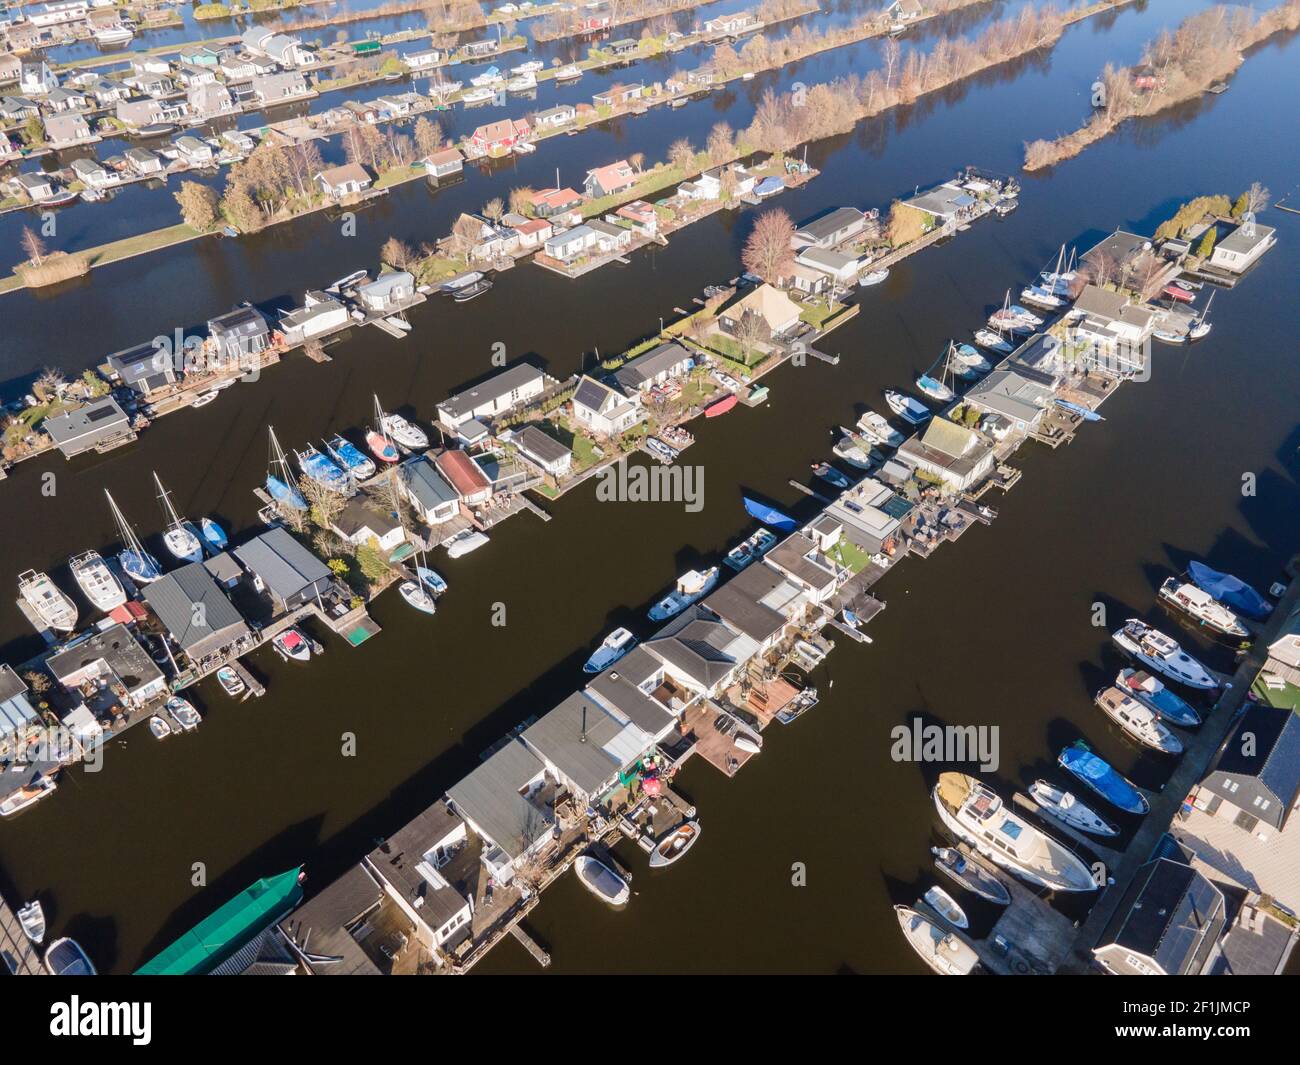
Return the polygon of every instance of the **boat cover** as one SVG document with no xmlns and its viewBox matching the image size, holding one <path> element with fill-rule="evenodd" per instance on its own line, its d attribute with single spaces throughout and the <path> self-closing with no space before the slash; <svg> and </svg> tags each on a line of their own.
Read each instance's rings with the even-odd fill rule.
<svg viewBox="0 0 1300 1065">
<path fill-rule="evenodd" d="M 794 519 L 779 510 L 745 496 L 743 500 L 746 512 L 764 524 L 780 531 L 789 533 L 795 531 L 798 525 Z"/>
<path fill-rule="evenodd" d="M 1263 620 L 1272 612 L 1272 605 L 1252 587 L 1234 576 L 1217 571 L 1200 562 L 1192 561 L 1187 569 L 1193 582 L 1213 598 L 1242 614 L 1255 620 Z"/>
</svg>

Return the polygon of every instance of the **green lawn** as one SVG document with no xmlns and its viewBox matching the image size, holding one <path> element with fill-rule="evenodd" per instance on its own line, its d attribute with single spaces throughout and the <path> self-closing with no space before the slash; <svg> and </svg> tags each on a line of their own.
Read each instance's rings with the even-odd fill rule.
<svg viewBox="0 0 1300 1065">
<path fill-rule="evenodd" d="M 1261 700 L 1274 707 L 1289 709 L 1300 713 L 1300 687 L 1287 683 L 1284 687 L 1279 689 L 1269 688 L 1263 681 L 1262 677 L 1257 676 L 1251 688 Z"/>
<path fill-rule="evenodd" d="M 842 540 L 826 554 L 854 574 L 858 573 L 870 564 L 870 556 L 861 549 L 845 540 Z"/>
</svg>

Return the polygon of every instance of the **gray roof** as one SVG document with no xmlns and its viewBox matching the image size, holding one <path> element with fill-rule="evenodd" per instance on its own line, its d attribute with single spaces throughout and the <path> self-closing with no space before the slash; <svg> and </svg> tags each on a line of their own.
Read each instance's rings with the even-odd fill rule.
<svg viewBox="0 0 1300 1065">
<path fill-rule="evenodd" d="M 400 467 L 400 475 L 408 491 L 415 496 L 421 506 L 428 510 L 433 510 L 439 505 L 458 501 L 459 495 L 440 474 L 433 462 L 424 456 L 417 456 L 402 463 Z"/>
<path fill-rule="evenodd" d="M 966 401 L 1011 418 L 1029 422 L 1036 419 L 1051 399 L 1053 388 L 1013 369 L 996 369 L 966 394 Z"/>
<path fill-rule="evenodd" d="M 573 400 L 594 411 L 602 412 L 606 403 L 611 397 L 620 403 L 624 400 L 619 394 L 608 386 L 589 377 L 583 377 L 575 390 Z"/>
<path fill-rule="evenodd" d="M 1225 901 L 1221 892 L 1201 874 L 1186 865 L 1167 858 L 1160 858 L 1143 866 L 1134 877 L 1099 941 L 1099 951 L 1113 945 L 1120 947 L 1125 955 L 1135 955 L 1153 961 L 1165 975 L 1196 975 L 1200 973 L 1222 930 L 1225 918 Z M 1127 968 L 1118 952 L 1110 959 L 1117 968 Z"/>
<path fill-rule="evenodd" d="M 249 337 L 269 333 L 269 326 L 263 315 L 254 307 L 247 306 L 238 308 L 209 320 L 208 327 L 211 334 L 219 338 L 225 335 L 241 337 Z"/>
<path fill-rule="evenodd" d="M 1263 703 L 1249 703 L 1231 738 L 1222 748 L 1214 766 L 1201 785 L 1251 815 L 1279 829 L 1284 826 L 1287 816 L 1300 796 L 1300 714 L 1286 708 L 1275 708 Z M 1252 754 L 1245 754 L 1245 737 L 1250 737 Z"/>
<path fill-rule="evenodd" d="M 453 418 L 459 418 L 472 412 L 483 405 L 494 402 L 508 395 L 514 390 L 533 383 L 544 377 L 543 371 L 526 362 L 507 368 L 475 386 L 450 397 L 437 405 L 438 409 Z"/>
<path fill-rule="evenodd" d="M 690 608 L 662 630 L 664 634 L 646 641 L 645 648 L 653 655 L 674 666 L 706 688 L 711 688 L 723 679 L 736 666 L 737 661 L 729 650 L 736 637 L 735 632 L 722 622 L 712 618 L 698 606 Z"/>
<path fill-rule="evenodd" d="M 242 568 L 232 555 L 227 552 L 223 551 L 218 554 L 204 561 L 203 566 L 218 582 L 227 583 L 240 579 L 243 574 Z"/>
<path fill-rule="evenodd" d="M 543 763 L 519 741 L 512 740 L 459 782 L 448 789 L 448 795 L 459 813 L 475 825 L 486 838 L 513 859 L 522 856 L 534 842 L 549 833 L 554 821 L 554 810 L 537 806 L 520 792 L 529 782 L 543 775 L 545 770 Z"/>
<path fill-rule="evenodd" d="M 108 365 L 115 371 L 124 384 L 131 384 L 159 376 L 168 381 L 175 379 L 175 374 L 172 354 L 167 348 L 158 346 L 152 341 L 110 355 L 107 360 Z"/>
<path fill-rule="evenodd" d="M 61 680 L 97 661 L 102 660 L 132 693 L 163 678 L 163 673 L 123 624 L 114 624 L 48 657 L 47 668 L 55 678 Z"/>
<path fill-rule="evenodd" d="M 595 795 L 627 764 L 644 752 L 644 744 L 633 744 L 639 748 L 633 751 L 618 742 L 624 735 L 627 726 L 584 692 L 574 692 L 521 734 L 523 741 L 559 770 L 561 774 L 588 795 Z M 645 737 L 638 729 L 638 740 Z"/>
<path fill-rule="evenodd" d="M 279 928 L 299 949 L 321 960 L 309 963 L 315 975 L 382 975 L 381 971 L 364 951 L 348 929 L 380 904 L 384 893 L 374 878 L 361 864 L 352 867 L 318 894 L 298 907 L 279 922 Z"/>
<path fill-rule="evenodd" d="M 393 513 L 367 502 L 360 498 L 354 497 L 343 508 L 333 523 L 338 530 L 348 537 L 354 536 L 364 528 L 379 536 L 383 536 L 399 527 L 400 523 Z"/>
<path fill-rule="evenodd" d="M 832 210 L 800 226 L 797 232 L 800 237 L 818 242 L 831 238 L 842 230 L 861 224 L 866 220 L 862 211 L 851 207 L 840 207 Z"/>
<path fill-rule="evenodd" d="M 56 444 L 61 446 L 74 441 L 81 447 L 93 446 L 93 441 L 105 439 L 129 429 L 129 420 L 121 408 L 112 397 L 106 397 L 71 412 L 45 419 L 41 426 Z"/>
<path fill-rule="evenodd" d="M 0 663 L 0 701 L 7 700 L 26 693 L 28 689 L 26 684 L 7 663 Z"/>
<path fill-rule="evenodd" d="M 327 566 L 283 528 L 274 528 L 235 549 L 235 554 L 245 567 L 262 579 L 275 595 L 287 600 L 322 580 L 329 581 L 331 574 Z"/>
<path fill-rule="evenodd" d="M 595 677 L 584 690 L 596 701 L 619 712 L 652 737 L 664 734 L 675 724 L 676 719 L 668 708 L 644 693 L 639 686 L 662 671 L 662 663 L 639 645 L 618 662 Z"/>
<path fill-rule="evenodd" d="M 191 659 L 200 659 L 234 642 L 248 632 L 246 623 L 201 562 L 187 563 L 145 587 L 143 591 L 144 598 L 172 637 Z M 202 604 L 201 612 L 195 607 Z"/>
<path fill-rule="evenodd" d="M 570 449 L 534 425 L 528 425 L 515 434 L 512 441 L 522 452 L 542 463 L 549 464 L 560 462 L 573 454 Z"/>
<path fill-rule="evenodd" d="M 414 290 L 414 276 L 407 271 L 389 271 L 373 281 L 358 287 L 357 292 L 360 297 L 385 297 L 405 289 Z"/>
<path fill-rule="evenodd" d="M 466 906 L 467 900 L 450 886 L 433 884 L 419 871 L 425 855 L 463 823 L 461 818 L 448 810 L 445 802 L 438 801 L 399 829 L 382 844 L 367 855 L 367 860 L 375 872 L 386 881 L 420 916 L 430 928 L 436 930 L 453 918 Z"/>
<path fill-rule="evenodd" d="M 624 364 L 614 375 L 619 384 L 626 388 L 637 388 L 661 374 L 672 371 L 683 363 L 692 359 L 691 353 L 676 341 L 670 341 L 661 344 Z"/>
<path fill-rule="evenodd" d="M 788 583 L 783 575 L 770 567 L 760 564 L 747 567 L 704 600 L 704 605 L 733 627 L 761 643 L 783 627 L 788 619 L 780 612 L 764 603 L 763 599 L 780 586 Z"/>
<path fill-rule="evenodd" d="M 831 249 L 816 247 L 809 247 L 800 251 L 796 260 L 804 265 L 837 274 L 859 262 L 859 257 L 841 253 Z"/>
<path fill-rule="evenodd" d="M 1218 242 L 1217 247 L 1239 254 L 1246 254 L 1273 235 L 1274 231 L 1273 227 L 1255 224 L 1253 234 L 1247 232 L 1247 226 L 1244 224 L 1239 226 L 1223 240 Z"/>
</svg>

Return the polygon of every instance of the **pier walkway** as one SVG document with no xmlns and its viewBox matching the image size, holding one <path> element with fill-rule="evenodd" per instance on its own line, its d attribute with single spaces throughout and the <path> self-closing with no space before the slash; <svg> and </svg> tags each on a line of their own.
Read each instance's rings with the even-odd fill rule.
<svg viewBox="0 0 1300 1065">
<path fill-rule="evenodd" d="M 1135 873 L 1151 856 L 1161 836 L 1168 831 L 1184 799 L 1203 776 L 1211 760 L 1222 745 L 1235 721 L 1240 707 L 1282 626 L 1300 603 L 1300 583 L 1293 563 L 1288 571 L 1292 578 L 1288 590 L 1244 657 L 1203 725 L 1187 739 L 1186 751 L 1168 782 L 1159 794 L 1151 795 L 1151 809 L 1119 861 L 1109 871 L 1114 883 L 1106 888 L 1079 931 L 1072 953 L 1062 966 L 1064 972 L 1087 972 L 1092 964 L 1092 951 L 1114 913 Z"/>
</svg>

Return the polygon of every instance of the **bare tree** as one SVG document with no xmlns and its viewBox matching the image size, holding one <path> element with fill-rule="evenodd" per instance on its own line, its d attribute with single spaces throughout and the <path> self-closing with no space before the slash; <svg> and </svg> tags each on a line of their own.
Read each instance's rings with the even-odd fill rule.
<svg viewBox="0 0 1300 1065">
<path fill-rule="evenodd" d="M 794 259 L 791 243 L 795 232 L 795 227 L 790 217 L 784 210 L 778 208 L 759 215 L 742 251 L 742 261 L 746 269 L 771 284 L 777 284 L 790 268 Z"/>
<path fill-rule="evenodd" d="M 24 226 L 21 238 L 21 246 L 30 263 L 36 266 L 40 266 L 48 252 L 43 240 L 29 226 Z"/>
</svg>

